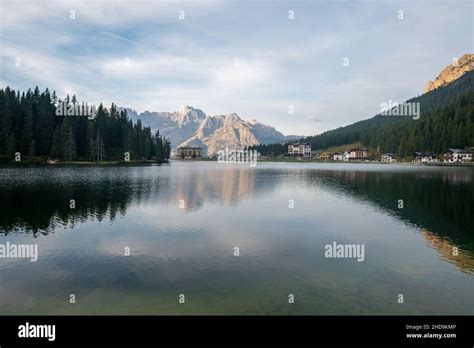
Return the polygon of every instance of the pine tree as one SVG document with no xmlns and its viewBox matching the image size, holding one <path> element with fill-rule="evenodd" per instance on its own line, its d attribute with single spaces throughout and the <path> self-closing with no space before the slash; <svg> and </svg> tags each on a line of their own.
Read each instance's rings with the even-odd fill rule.
<svg viewBox="0 0 474 348">
<path fill-rule="evenodd" d="M 165 137 L 164 142 L 164 159 L 167 160 L 170 158 L 171 146 L 171 144 Z"/>
<path fill-rule="evenodd" d="M 26 101 L 26 111 L 23 124 L 24 125 L 22 133 L 22 151 L 26 152 L 26 151 L 30 146 L 33 139 L 34 133 L 34 125 L 33 104 L 33 100 L 31 95 Z"/>
<path fill-rule="evenodd" d="M 0 89 L 0 151 L 6 154 L 9 143 L 10 136 L 12 132 L 12 115 L 11 104 L 9 100 L 10 94 L 10 89 L 8 86 L 4 91 Z"/>
<path fill-rule="evenodd" d="M 156 154 L 155 156 L 158 163 L 162 163 L 165 157 L 164 154 L 164 148 L 162 139 L 158 131 L 155 136 L 155 140 Z"/>
<path fill-rule="evenodd" d="M 36 141 L 34 140 L 32 140 L 29 147 L 29 156 L 30 158 L 34 158 L 36 155 Z"/>
<path fill-rule="evenodd" d="M 71 161 L 75 159 L 76 157 L 76 145 L 74 132 L 72 126 L 67 122 L 63 123 L 64 128 L 61 133 L 63 134 L 64 138 L 64 143 L 63 156 L 67 161 Z"/>
<path fill-rule="evenodd" d="M 17 153 L 16 144 L 16 140 L 14 134 L 11 134 L 8 141 L 7 152 L 7 157 L 8 159 L 13 161 L 15 153 L 16 151 Z"/>
</svg>

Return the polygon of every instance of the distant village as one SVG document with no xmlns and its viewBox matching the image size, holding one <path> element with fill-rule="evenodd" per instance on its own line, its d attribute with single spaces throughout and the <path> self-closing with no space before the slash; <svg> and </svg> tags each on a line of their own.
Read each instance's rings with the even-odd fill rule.
<svg viewBox="0 0 474 348">
<path fill-rule="evenodd" d="M 288 156 L 293 157 L 329 161 L 342 161 L 346 162 L 353 161 L 355 162 L 360 161 L 364 162 L 379 161 L 368 155 L 370 150 L 366 147 L 361 147 L 353 148 L 343 152 L 332 152 L 324 151 L 320 152 L 312 151 L 310 143 L 293 143 L 288 145 Z M 417 163 L 437 163 L 441 162 L 446 163 L 468 163 L 472 162 L 472 150 L 451 148 L 446 150 L 443 154 L 439 156 L 436 153 L 419 151 L 413 154 L 412 162 Z M 385 153 L 380 156 L 380 162 L 389 163 L 399 162 L 398 154 L 394 153 Z"/>
<path fill-rule="evenodd" d="M 310 143 L 290 143 L 288 147 L 287 157 L 299 159 L 328 161 L 351 162 L 374 162 L 391 163 L 402 162 L 396 153 L 384 153 L 380 155 L 380 159 L 377 157 L 369 155 L 369 149 L 366 147 L 358 147 L 347 150 L 343 152 L 316 151 L 312 151 Z M 428 164 L 433 163 L 442 163 L 453 164 L 472 163 L 473 150 L 449 148 L 444 153 L 439 155 L 433 152 L 428 152 L 418 151 L 413 154 L 411 162 Z M 202 159 L 202 148 L 198 147 L 181 147 L 175 150 L 173 157 L 178 160 L 187 160 Z M 268 160 L 272 157 L 263 155 L 258 157 L 261 160 Z"/>
</svg>

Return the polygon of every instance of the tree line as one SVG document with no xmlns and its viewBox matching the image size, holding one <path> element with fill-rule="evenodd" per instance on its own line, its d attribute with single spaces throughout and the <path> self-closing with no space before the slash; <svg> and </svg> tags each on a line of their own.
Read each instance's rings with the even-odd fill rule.
<svg viewBox="0 0 474 348">
<path fill-rule="evenodd" d="M 49 158 L 64 161 L 120 161 L 127 160 L 127 152 L 129 160 L 154 160 L 159 163 L 166 161 L 170 158 L 170 142 L 165 138 L 160 136 L 159 131 L 153 133 L 149 127 L 143 127 L 139 119 L 135 124 L 128 118 L 126 110 L 119 111 L 116 105 L 112 104 L 109 109 L 100 104 L 95 111 L 95 117 L 63 115 L 57 116 L 57 109 L 63 105 L 79 105 L 75 96 L 67 97 L 63 100 L 57 98 L 55 91 L 51 92 L 47 89 L 41 93 L 38 87 L 25 93 L 7 87 L 0 90 L 0 158 L 4 161 L 13 161 L 16 155 L 20 154 L 22 159 L 36 160 Z M 87 105 L 82 104 L 87 110 Z"/>
</svg>

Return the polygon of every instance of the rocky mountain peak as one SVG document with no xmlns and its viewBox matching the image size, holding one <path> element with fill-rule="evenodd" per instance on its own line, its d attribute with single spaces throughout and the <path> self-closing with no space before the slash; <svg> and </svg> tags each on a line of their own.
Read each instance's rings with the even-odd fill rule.
<svg viewBox="0 0 474 348">
<path fill-rule="evenodd" d="M 131 118 L 135 123 L 137 119 L 141 119 L 143 125 L 151 127 L 154 130 L 159 130 L 160 134 L 170 140 L 172 148 L 175 149 L 180 146 L 199 146 L 203 148 L 203 155 L 213 155 L 217 151 L 226 147 L 242 147 L 264 143 L 274 143 L 286 140 L 285 136 L 273 127 L 261 124 L 256 121 L 248 122 L 240 118 L 237 113 L 233 113 L 213 116 L 207 115 L 201 110 L 185 104 L 179 111 L 171 112 L 145 112 L 138 114 L 129 109 Z"/>
<path fill-rule="evenodd" d="M 439 87 L 444 86 L 457 79 L 467 72 L 474 69 L 474 54 L 464 54 L 461 58 L 444 68 L 434 81 L 428 81 L 425 87 L 424 92 L 425 93 L 429 92 Z"/>
<path fill-rule="evenodd" d="M 177 121 L 181 123 L 188 122 L 200 122 L 200 121 L 205 119 L 206 117 L 205 113 L 202 110 L 193 108 L 192 106 L 184 105 L 177 113 Z"/>
<path fill-rule="evenodd" d="M 229 124 L 235 123 L 241 121 L 242 121 L 240 117 L 236 113 L 232 113 L 230 114 L 224 115 L 225 124 L 231 125 Z"/>
</svg>

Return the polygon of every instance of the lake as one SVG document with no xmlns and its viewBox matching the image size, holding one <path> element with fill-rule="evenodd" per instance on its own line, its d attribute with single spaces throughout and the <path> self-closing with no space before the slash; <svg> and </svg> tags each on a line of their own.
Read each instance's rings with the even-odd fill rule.
<svg viewBox="0 0 474 348">
<path fill-rule="evenodd" d="M 258 163 L 255 168 L 244 164 L 174 161 L 168 166 L 76 166 L 4 167 L 0 169 L 0 244 L 33 244 L 38 246 L 38 261 L 22 258 L 0 258 L 0 314 L 320 314 L 324 315 L 393 314 L 474 314 L 474 169 L 399 165 L 330 163 Z M 363 245 L 364 258 L 326 256 L 327 245 Z"/>
</svg>

